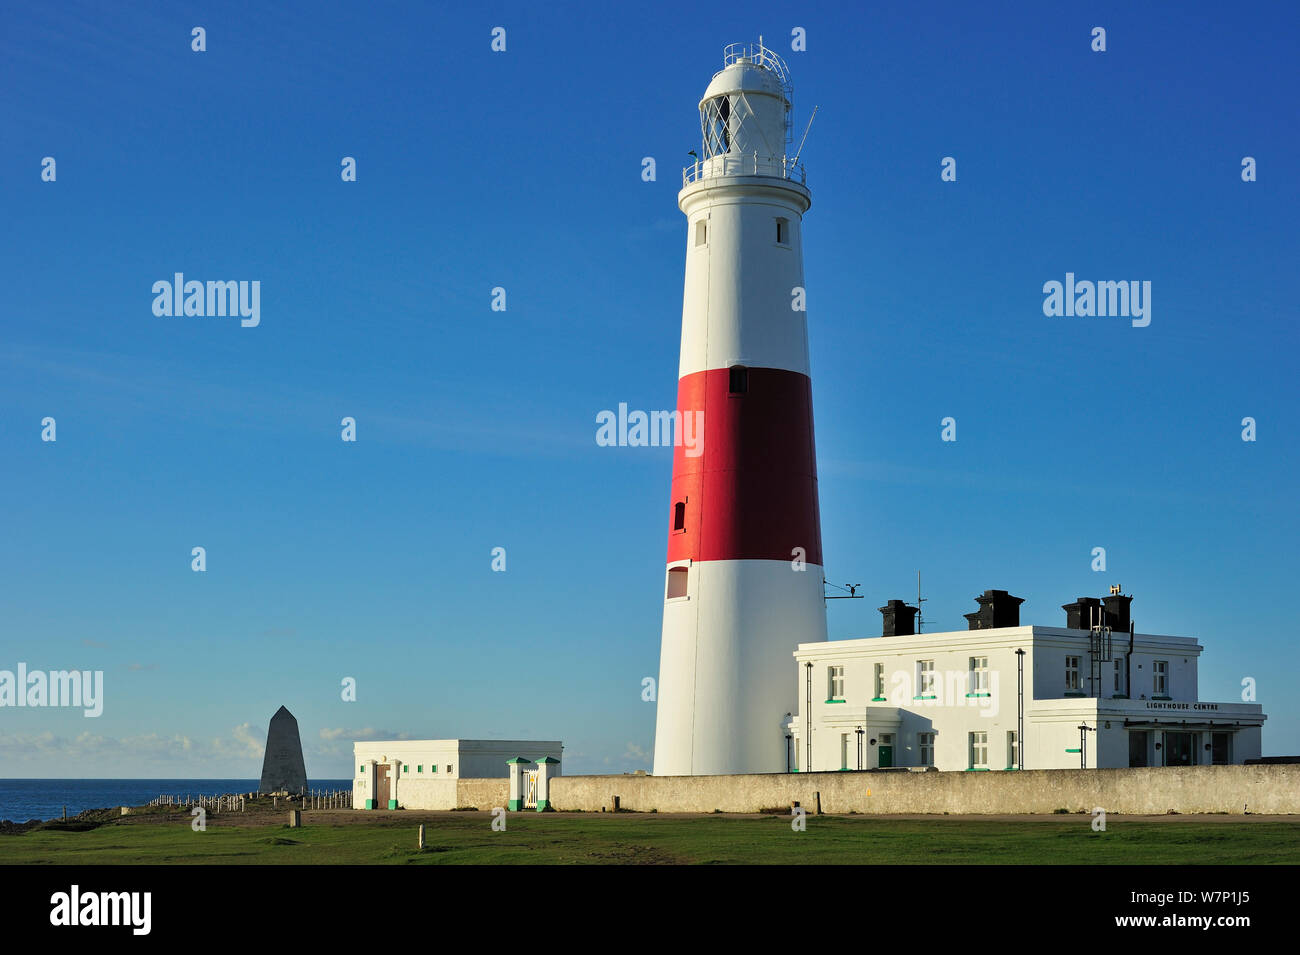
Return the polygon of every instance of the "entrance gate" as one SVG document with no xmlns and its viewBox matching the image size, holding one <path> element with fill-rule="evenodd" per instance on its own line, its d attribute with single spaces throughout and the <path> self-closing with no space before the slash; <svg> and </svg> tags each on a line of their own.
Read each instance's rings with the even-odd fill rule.
<svg viewBox="0 0 1300 955">
<path fill-rule="evenodd" d="M 537 805 L 537 782 L 538 770 L 530 770 L 525 772 L 524 777 L 524 799 L 523 804 L 525 808 L 535 809 Z"/>
</svg>

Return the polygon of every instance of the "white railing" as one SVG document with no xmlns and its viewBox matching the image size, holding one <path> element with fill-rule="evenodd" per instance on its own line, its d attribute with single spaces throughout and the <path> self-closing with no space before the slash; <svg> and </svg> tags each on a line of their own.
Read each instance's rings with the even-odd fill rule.
<svg viewBox="0 0 1300 955">
<path fill-rule="evenodd" d="M 737 62 L 745 60 L 774 74 L 781 86 L 787 105 L 785 113 L 785 143 L 792 143 L 793 127 L 793 119 L 790 107 L 792 103 L 792 86 L 787 65 L 779 55 L 765 46 L 760 35 L 758 43 L 733 43 L 724 48 L 724 70 Z"/>
<path fill-rule="evenodd" d="M 724 69 L 744 58 L 775 73 L 783 86 L 788 88 L 790 84 L 788 67 L 780 56 L 765 46 L 761 39 L 756 43 L 734 43 L 724 47 Z"/>
<path fill-rule="evenodd" d="M 171 806 L 184 808 L 197 807 L 214 810 L 218 812 L 245 811 L 247 802 L 266 798 L 265 794 L 257 792 L 235 794 L 229 793 L 209 795 L 201 794 L 163 794 L 148 802 L 148 807 Z M 353 808 L 353 793 L 352 789 L 338 790 L 328 790 L 312 789 L 286 797 L 285 805 L 291 807 L 296 804 L 299 808 L 322 809 Z"/>
<path fill-rule="evenodd" d="M 803 165 L 788 157 L 771 157 L 761 160 L 756 153 L 749 156 L 719 156 L 704 160 L 699 160 L 683 169 L 682 180 L 683 187 L 699 179 L 727 176 L 767 176 L 794 181 L 806 185 L 806 173 Z"/>
</svg>

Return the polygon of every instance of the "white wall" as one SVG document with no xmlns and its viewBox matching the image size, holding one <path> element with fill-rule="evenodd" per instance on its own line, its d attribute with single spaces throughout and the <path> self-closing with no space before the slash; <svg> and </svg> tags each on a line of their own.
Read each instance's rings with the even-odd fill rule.
<svg viewBox="0 0 1300 955">
<path fill-rule="evenodd" d="M 459 751 L 460 768 L 456 775 L 466 778 L 496 778 L 508 776 L 507 760 L 517 757 L 521 757 L 533 763 L 542 758 L 548 757 L 561 761 L 559 765 L 551 767 L 551 776 L 559 775 L 563 769 L 561 741 L 493 740 L 461 740 Z"/>
<path fill-rule="evenodd" d="M 507 760 L 518 756 L 533 761 L 547 757 L 561 761 L 551 768 L 551 776 L 561 775 L 563 745 L 560 741 L 492 740 L 392 740 L 354 742 L 354 806 L 364 808 L 366 800 L 374 798 L 371 759 L 386 764 L 398 759 L 399 763 L 396 773 L 389 771 L 390 795 L 404 808 L 455 808 L 447 805 L 449 800 L 454 803 L 457 778 L 506 778 L 508 774 Z"/>
<path fill-rule="evenodd" d="M 1154 661 L 1162 660 L 1168 663 L 1168 696 L 1175 701 L 1195 701 L 1198 697 L 1197 661 L 1204 648 L 1193 638 L 1135 634 L 1129 677 L 1131 686 L 1127 695 L 1133 699 L 1154 697 Z M 1080 675 L 1082 692 L 1088 694 L 1088 654 L 1089 638 L 1086 631 L 1035 627 L 1037 651 L 1034 676 L 1035 698 L 1046 699 L 1059 698 L 1065 694 L 1065 659 L 1067 655 L 1080 656 L 1081 668 Z M 1099 696 L 1105 698 L 1115 697 L 1112 663 L 1103 664 Z M 1111 651 L 1120 661 L 1122 673 L 1128 646 L 1128 634 L 1114 634 Z"/>
</svg>

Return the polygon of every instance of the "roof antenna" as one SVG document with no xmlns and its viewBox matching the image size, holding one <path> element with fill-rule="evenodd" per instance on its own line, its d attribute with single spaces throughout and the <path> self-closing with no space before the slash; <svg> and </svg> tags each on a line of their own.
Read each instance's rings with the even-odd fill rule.
<svg viewBox="0 0 1300 955">
<path fill-rule="evenodd" d="M 917 635 L 922 633 L 923 620 L 922 605 L 929 598 L 922 598 L 921 593 L 921 574 L 919 569 L 917 573 L 918 586 L 916 629 Z"/>
</svg>

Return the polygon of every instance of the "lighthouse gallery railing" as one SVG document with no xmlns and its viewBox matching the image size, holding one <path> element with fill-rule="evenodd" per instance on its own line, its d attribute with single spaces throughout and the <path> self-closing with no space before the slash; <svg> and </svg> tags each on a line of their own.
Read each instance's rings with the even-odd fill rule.
<svg viewBox="0 0 1300 955">
<path fill-rule="evenodd" d="M 748 175 L 777 177 L 806 184 L 806 176 L 804 166 L 787 157 L 759 159 L 756 153 L 749 156 L 719 156 L 704 160 L 699 160 L 683 169 L 682 187 L 700 179 L 724 176 L 739 176 Z"/>
</svg>

